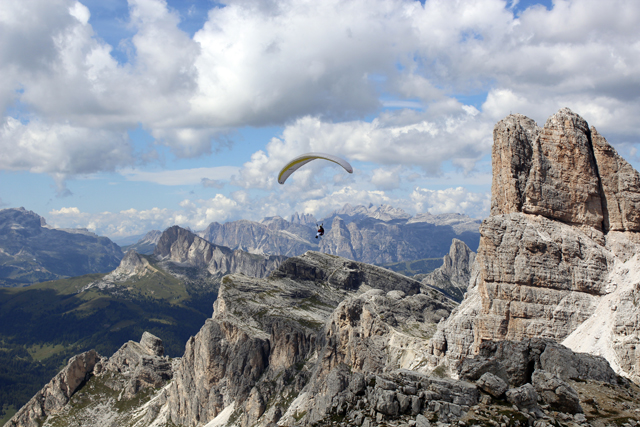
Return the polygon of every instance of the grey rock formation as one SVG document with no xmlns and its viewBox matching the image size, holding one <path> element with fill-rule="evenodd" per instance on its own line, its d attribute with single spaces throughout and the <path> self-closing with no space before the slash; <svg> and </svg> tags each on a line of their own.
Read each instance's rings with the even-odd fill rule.
<svg viewBox="0 0 640 427">
<path fill-rule="evenodd" d="M 160 387 L 173 376 L 171 365 L 167 358 L 163 357 L 164 351 L 162 340 L 148 332 L 144 332 L 140 342 L 130 341 L 126 343 L 104 363 L 96 370 L 96 374 L 115 373 L 120 374 L 120 380 L 123 384 L 119 387 L 122 391 L 120 398 L 129 400 L 144 389 Z"/>
<path fill-rule="evenodd" d="M 383 205 L 379 207 L 351 206 L 347 205 L 323 220 L 326 228 L 325 236 L 320 243 L 319 251 L 350 258 L 358 261 L 381 265 L 395 262 L 444 256 L 448 252 L 453 238 L 461 240 L 473 248 L 477 248 L 477 228 L 480 222 L 459 214 L 447 214 L 434 216 L 429 214 L 420 214 L 412 217 L 402 210 Z"/>
<path fill-rule="evenodd" d="M 8 421 L 4 426 L 11 427 L 40 427 L 46 418 L 57 413 L 63 409 L 73 394 L 89 377 L 93 371 L 95 365 L 100 361 L 100 356 L 93 350 L 80 354 L 71 358 L 66 366 L 41 390 Z"/>
<path fill-rule="evenodd" d="M 519 387 L 507 390 L 506 395 L 507 401 L 520 409 L 528 412 L 533 411 L 540 411 L 537 401 L 538 401 L 538 396 L 533 386 L 529 382 Z"/>
<path fill-rule="evenodd" d="M 239 250 L 232 250 L 226 247 L 212 244 L 187 230 L 174 225 L 163 232 L 154 251 L 154 256 L 158 259 L 172 263 L 206 268 L 209 273 L 216 275 L 221 275 L 238 272 L 255 277 L 263 277 L 276 268 L 287 257 L 281 256 L 267 256 L 252 254 Z"/>
<path fill-rule="evenodd" d="M 449 252 L 444 258 L 443 263 L 441 267 L 426 275 L 421 281 L 423 284 L 427 284 L 438 289 L 453 299 L 457 302 L 461 302 L 467 290 L 471 278 L 471 274 L 476 254 L 463 242 L 457 239 L 453 239 Z"/>
<path fill-rule="evenodd" d="M 552 340 L 546 339 L 527 339 L 522 341 L 488 341 L 481 344 L 476 355 L 472 358 L 466 358 L 459 363 L 456 368 L 458 377 L 470 381 L 477 381 L 484 373 L 489 372 L 501 378 L 512 387 L 517 387 L 530 382 L 535 370 L 542 370 L 556 375 L 563 380 L 599 381 L 611 384 L 625 384 L 625 379 L 619 378 L 604 358 L 582 353 L 576 353 Z"/>
<path fill-rule="evenodd" d="M 158 415 L 148 411 L 140 412 L 136 406 L 146 397 L 161 398 L 161 390 L 172 377 L 172 365 L 168 358 L 163 355 L 163 344 L 160 339 L 145 331 L 140 342 L 129 341 L 108 359 L 100 356 L 93 350 L 74 357 L 64 369 L 24 407 L 9 421 L 8 426 L 34 427 L 68 425 L 80 425 L 90 427 L 107 426 L 148 426 Z M 136 408 L 132 413 L 125 408 Z"/>
<path fill-rule="evenodd" d="M 253 278 L 239 273 L 223 277 L 213 316 L 188 343 L 183 358 L 171 362 L 163 356 L 162 341 L 146 332 L 139 343 L 129 341 L 108 360 L 95 363 L 92 376 L 60 410 L 44 419 L 44 426 L 67 425 L 72 422 L 88 426 L 114 425 L 131 427 L 158 426 L 329 426 L 339 420 L 347 426 L 456 424 L 533 423 L 542 416 L 551 423 L 572 419 L 571 413 L 584 404 L 586 396 L 598 396 L 599 405 L 605 405 L 599 393 L 611 395 L 607 408 L 612 408 L 616 399 L 640 403 L 633 393 L 640 390 L 617 376 L 603 358 L 575 353 L 552 340 L 535 339 L 481 343 L 474 358 L 461 358 L 454 367 L 431 369 L 428 346 L 437 327 L 456 304 L 436 290 L 384 269 L 326 254 L 312 252 L 289 259 L 267 278 Z M 495 405 L 486 391 L 499 398 L 505 395 L 518 409 Z M 537 406 L 539 396 L 547 405 Z"/>
<path fill-rule="evenodd" d="M 539 397 L 556 410 L 566 413 L 574 414 L 584 412 L 579 401 L 579 395 L 572 387 L 555 375 L 543 370 L 538 370 L 533 373 L 532 379 L 532 383 Z"/>
<path fill-rule="evenodd" d="M 497 398 L 501 396 L 506 392 L 508 388 L 508 384 L 503 380 L 499 377 L 495 375 L 490 372 L 485 372 L 476 382 L 477 386 L 484 391 Z"/>
<path fill-rule="evenodd" d="M 317 243 L 314 238 L 315 232 L 313 228 L 298 219 L 296 223 L 289 222 L 279 217 L 264 218 L 261 223 L 247 220 L 241 220 L 220 224 L 216 222 L 210 224 L 203 232 L 199 233 L 200 237 L 214 244 L 257 254 L 292 256 L 299 255 L 309 250 L 317 250 Z"/>
<path fill-rule="evenodd" d="M 243 404 L 241 425 L 251 425 L 259 420 L 262 426 L 282 417 L 289 407 L 280 396 L 300 394 L 305 386 L 311 389 L 316 383 L 326 394 L 343 392 L 349 383 L 348 378 L 332 369 L 350 362 L 357 371 L 380 372 L 387 368 L 409 366 L 419 348 L 435 330 L 436 322 L 447 315 L 455 304 L 435 290 L 430 290 L 431 295 L 420 294 L 420 283 L 384 269 L 317 252 L 309 252 L 303 256 L 288 259 L 266 279 L 251 279 L 241 275 L 231 275 L 223 278 L 213 317 L 187 345 L 185 354 L 174 375 L 174 381 L 168 391 L 167 402 L 172 422 L 188 425 L 211 420 L 234 402 Z M 331 397 L 315 403 L 318 416 L 323 417 L 332 409 Z M 354 380 L 352 387 L 358 394 L 363 385 Z M 276 401 L 268 410 L 265 402 Z"/>
<path fill-rule="evenodd" d="M 120 247 L 107 238 L 98 236 L 86 230 L 76 229 L 57 229 L 47 226 L 45 219 L 30 211 L 21 208 L 15 209 L 0 209 L 0 286 L 22 286 L 33 283 L 93 273 L 106 273 L 116 268 L 123 255 Z"/>
<path fill-rule="evenodd" d="M 432 365 L 438 364 L 443 354 L 453 361 L 473 354 L 484 341 L 515 340 L 543 337 L 566 343 L 573 349 L 604 356 L 618 372 L 639 379 L 635 343 L 639 338 L 640 311 L 630 303 L 636 296 L 633 286 L 640 261 L 634 256 L 640 250 L 636 206 L 640 196 L 640 175 L 624 161 L 597 131 L 568 109 L 563 109 L 547 120 L 543 129 L 522 115 L 510 115 L 494 127 L 492 203 L 491 216 L 480 226 L 481 241 L 466 299 L 437 332 L 431 344 Z"/>
<path fill-rule="evenodd" d="M 159 271 L 152 266 L 146 258 L 133 250 L 129 250 L 125 255 L 116 269 L 102 278 L 85 286 L 82 290 L 86 290 L 92 288 L 106 289 L 115 287 L 121 283 L 151 275 Z"/>
</svg>

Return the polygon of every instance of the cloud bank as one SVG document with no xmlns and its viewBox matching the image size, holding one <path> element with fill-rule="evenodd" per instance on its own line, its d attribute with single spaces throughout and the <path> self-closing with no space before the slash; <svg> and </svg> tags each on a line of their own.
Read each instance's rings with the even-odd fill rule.
<svg viewBox="0 0 640 427">
<path fill-rule="evenodd" d="M 539 4 L 518 12 L 505 0 L 416 1 L 406 0 L 323 0 L 228 1 L 210 8 L 203 27 L 191 34 L 180 30 L 181 13 L 162 0 L 128 0 L 128 28 L 130 32 L 116 47 L 105 42 L 92 26 L 91 10 L 76 0 L 29 0 L 0 3 L 0 145 L 2 170 L 50 174 L 62 195 L 67 181 L 79 175 L 114 171 L 131 178 L 166 185 L 173 181 L 229 191 L 225 194 L 153 211 L 132 209 L 131 213 L 109 214 L 114 223 L 125 224 L 128 217 L 147 222 L 147 227 L 181 220 L 193 227 L 208 220 L 294 211 L 323 212 L 343 200 L 391 202 L 436 213 L 450 208 L 480 217 L 488 212 L 485 192 L 472 193 L 454 184 L 447 189 L 428 190 L 425 179 L 453 174 L 487 173 L 478 168 L 490 152 L 493 124 L 511 112 L 526 114 L 541 123 L 561 107 L 569 107 L 593 125 L 623 152 L 633 154 L 640 134 L 636 119 L 640 113 L 640 3 L 632 0 L 556 0 L 550 11 Z M 236 168 L 225 176 L 199 173 L 153 172 L 144 168 L 153 156 L 136 146 L 129 132 L 142 127 L 151 136 L 156 147 L 165 147 L 179 160 L 215 153 L 221 135 L 232 135 L 235 129 L 278 125 L 283 131 L 249 152 L 238 141 L 232 149 L 244 153 L 246 161 L 236 165 L 216 164 L 211 167 Z M 295 174 L 284 193 L 275 182 L 275 175 L 286 159 L 307 151 L 329 151 L 361 165 L 361 173 L 345 177 L 331 169 L 314 165 Z M 109 215 L 56 211 L 55 218 L 77 224 L 105 224 Z M 126 61 L 118 61 L 114 56 L 114 48 L 126 51 Z"/>
</svg>

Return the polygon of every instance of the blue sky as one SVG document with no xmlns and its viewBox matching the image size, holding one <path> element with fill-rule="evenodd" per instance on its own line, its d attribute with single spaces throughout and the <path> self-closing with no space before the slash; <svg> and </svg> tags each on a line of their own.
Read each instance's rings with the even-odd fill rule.
<svg viewBox="0 0 640 427">
<path fill-rule="evenodd" d="M 345 204 L 391 204 L 412 214 L 458 212 L 481 219 L 489 213 L 492 130 L 495 123 L 513 111 L 532 117 L 540 125 L 560 108 L 567 106 L 593 124 L 636 169 L 640 101 L 640 35 L 635 27 L 640 17 L 640 2 L 583 0 L 537 1 L 467 0 L 456 2 L 429 0 L 272 1 L 54 0 L 31 0 L 0 3 L 0 109 L 3 115 L 0 136 L 0 208 L 24 206 L 46 218 L 53 226 L 86 228 L 115 239 L 177 224 L 203 230 L 210 222 L 307 212 L 320 217 Z M 331 152 L 350 161 L 356 170 L 353 176 L 328 163 L 316 162 L 300 170 L 283 187 L 274 181 L 278 171 L 288 158 L 309 151 Z"/>
</svg>

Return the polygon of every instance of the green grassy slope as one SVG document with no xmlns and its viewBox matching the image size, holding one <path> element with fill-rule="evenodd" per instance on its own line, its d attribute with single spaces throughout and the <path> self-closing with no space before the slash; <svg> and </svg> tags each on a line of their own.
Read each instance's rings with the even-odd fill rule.
<svg viewBox="0 0 640 427">
<path fill-rule="evenodd" d="M 205 273 L 183 268 L 178 278 L 154 265 L 160 272 L 123 284 L 115 288 L 102 290 L 94 288 L 81 292 L 81 288 L 105 276 L 96 274 L 37 284 L 23 288 L 0 288 L 0 413 L 11 407 L 19 408 L 56 374 L 70 356 L 94 348 L 102 355 L 109 356 L 128 340 L 138 341 L 145 330 L 163 339 L 166 353 L 173 357 L 183 355 L 185 343 L 191 335 L 195 335 L 212 312 L 212 305 L 217 295 L 219 278 L 209 276 Z"/>
</svg>

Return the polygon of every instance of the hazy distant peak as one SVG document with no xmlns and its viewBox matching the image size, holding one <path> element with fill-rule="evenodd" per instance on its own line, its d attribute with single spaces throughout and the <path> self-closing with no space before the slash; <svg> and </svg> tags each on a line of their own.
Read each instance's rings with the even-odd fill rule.
<svg viewBox="0 0 640 427">
<path fill-rule="evenodd" d="M 27 210 L 23 207 L 18 208 L 14 208 L 0 209 L 0 229 L 8 227 L 14 229 L 17 227 L 38 228 L 46 225 L 45 219 L 34 212 Z"/>
<path fill-rule="evenodd" d="M 158 230 L 152 230 L 145 234 L 144 237 L 137 243 L 141 244 L 146 243 L 153 244 L 157 244 L 158 240 L 159 240 L 161 235 L 162 235 L 162 232 Z"/>
<path fill-rule="evenodd" d="M 290 223 L 295 224 L 314 226 L 315 226 L 317 220 L 312 214 L 308 214 L 295 212 L 290 218 Z"/>
<path fill-rule="evenodd" d="M 331 217 L 335 215 L 358 216 L 365 216 L 384 221 L 389 221 L 397 219 L 408 219 L 412 217 L 401 208 L 395 208 L 389 205 L 384 204 L 377 207 L 371 204 L 367 206 L 362 205 L 352 206 L 348 203 L 341 208 L 333 212 L 330 216 Z"/>
</svg>

